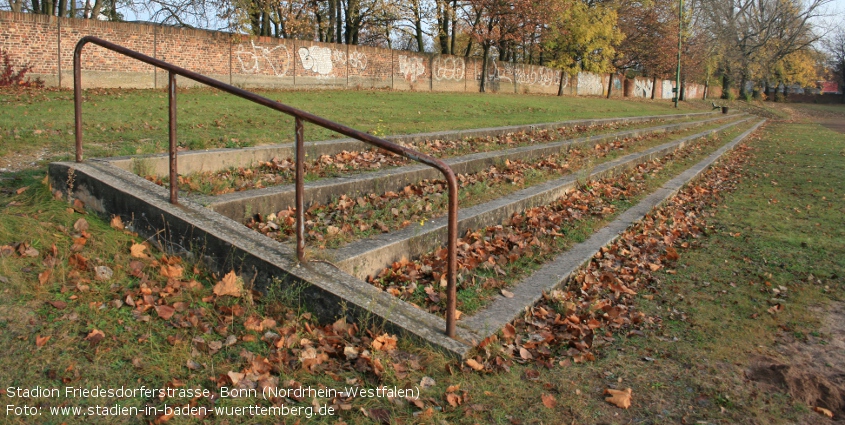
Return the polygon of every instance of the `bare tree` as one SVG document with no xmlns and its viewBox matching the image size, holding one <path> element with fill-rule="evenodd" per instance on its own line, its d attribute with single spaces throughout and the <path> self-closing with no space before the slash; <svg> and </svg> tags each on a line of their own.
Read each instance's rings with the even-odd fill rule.
<svg viewBox="0 0 845 425">
<path fill-rule="evenodd" d="M 834 75 L 842 93 L 842 103 L 845 103 L 845 28 L 839 27 L 834 33 L 830 34 L 823 44 L 828 56 L 828 64 L 830 69 Z"/>
<path fill-rule="evenodd" d="M 820 38 L 813 30 L 812 19 L 821 16 L 823 7 L 833 0 L 702 0 L 698 3 L 713 42 L 719 44 L 723 71 L 725 75 L 723 95 L 727 95 L 731 85 L 731 77 L 738 76 L 741 96 L 746 95 L 746 84 L 754 75 L 754 69 L 764 69 L 789 54 L 807 47 Z"/>
</svg>

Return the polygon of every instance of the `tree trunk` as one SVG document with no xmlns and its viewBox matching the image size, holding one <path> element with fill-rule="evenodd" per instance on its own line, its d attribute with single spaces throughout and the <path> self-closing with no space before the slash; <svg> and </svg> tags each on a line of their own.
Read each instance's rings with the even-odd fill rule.
<svg viewBox="0 0 845 425">
<path fill-rule="evenodd" d="M 609 73 L 609 81 L 607 93 L 607 99 L 610 99 L 612 91 L 613 85 L 613 73 Z"/>
<path fill-rule="evenodd" d="M 652 85 L 651 101 L 655 99 L 657 83 L 657 75 L 653 76 Z"/>
<path fill-rule="evenodd" d="M 335 3 L 336 21 L 335 27 L 336 31 L 336 37 L 335 39 L 337 43 L 343 43 L 343 39 L 342 35 L 343 31 L 343 24 L 342 26 L 343 18 L 342 16 L 343 12 L 341 5 L 340 0 L 330 0 Z"/>
<path fill-rule="evenodd" d="M 449 11 L 448 0 L 438 0 L 438 23 L 439 27 L 438 32 L 438 36 L 440 47 L 440 52 L 443 54 L 450 54 L 449 45 L 449 33 L 450 15 Z"/>
<path fill-rule="evenodd" d="M 739 96 L 742 100 L 746 98 L 748 94 L 746 89 L 747 79 L 747 74 L 744 70 L 740 76 L 740 83 Z"/>
<path fill-rule="evenodd" d="M 722 92 L 721 99 L 730 99 L 730 90 L 732 85 L 732 81 L 729 72 L 725 72 L 722 77 Z"/>
<path fill-rule="evenodd" d="M 328 13 L 329 21 L 327 31 L 327 41 L 331 43 L 336 42 L 335 35 L 336 16 L 335 9 L 335 0 L 328 0 Z"/>
<path fill-rule="evenodd" d="M 418 14 L 414 22 L 415 26 L 416 38 L 418 51 L 421 53 L 425 52 L 422 23 L 420 15 Z"/>
<path fill-rule="evenodd" d="M 562 69 L 560 72 L 560 79 L 558 91 L 558 96 L 562 96 L 563 95 L 564 81 L 564 72 Z"/>
<path fill-rule="evenodd" d="M 455 43 L 456 45 L 456 39 L 457 11 L 457 0 L 453 0 L 452 5 L 452 13 L 450 41 L 450 53 L 455 54 L 456 48 Z"/>
</svg>

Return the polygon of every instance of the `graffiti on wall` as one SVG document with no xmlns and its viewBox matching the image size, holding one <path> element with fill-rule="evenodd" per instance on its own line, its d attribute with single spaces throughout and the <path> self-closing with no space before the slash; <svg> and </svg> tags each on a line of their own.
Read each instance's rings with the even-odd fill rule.
<svg viewBox="0 0 845 425">
<path fill-rule="evenodd" d="M 652 94 L 653 88 L 653 82 L 650 80 L 636 79 L 634 80 L 635 88 L 634 93 L 634 97 L 650 98 Z"/>
<path fill-rule="evenodd" d="M 586 73 L 579 73 L 578 76 L 577 95 L 604 95 L 604 90 L 603 79 L 601 75 Z"/>
<path fill-rule="evenodd" d="M 503 71 L 500 72 L 497 62 L 492 60 L 488 62 L 487 82 L 497 83 L 503 81 L 513 82 L 512 78 L 508 76 L 508 74 L 512 75 L 512 68 L 508 68 L 509 64 L 504 64 Z M 480 75 L 477 78 L 479 81 L 481 77 Z"/>
<path fill-rule="evenodd" d="M 398 55 L 399 71 L 408 82 L 415 82 L 417 78 L 425 74 L 425 67 L 422 57 L 410 57 L 403 55 Z"/>
<path fill-rule="evenodd" d="M 672 82 L 668 80 L 663 80 L 662 83 L 662 96 L 660 96 L 664 99 L 672 99 L 674 96 L 673 91 L 672 93 L 673 86 Z"/>
<path fill-rule="evenodd" d="M 506 64 L 506 69 L 512 70 L 512 73 L 516 79 L 517 84 L 530 85 L 550 86 L 559 83 L 559 72 L 549 68 L 530 65 L 518 65 Z"/>
<path fill-rule="evenodd" d="M 243 44 L 239 44 L 234 52 L 240 65 L 242 72 L 248 74 L 260 74 L 262 69 L 269 70 L 273 75 L 281 77 L 286 75 L 291 59 L 290 54 L 286 46 L 281 44 L 273 48 L 268 48 L 256 45 L 251 41 L 251 47 L 247 48 Z"/>
<path fill-rule="evenodd" d="M 309 48 L 302 47 L 298 49 L 298 54 L 300 58 L 302 65 L 305 70 L 310 70 L 318 74 L 318 77 L 327 77 L 333 71 L 332 54 L 332 49 L 319 46 L 312 46 Z"/>
<path fill-rule="evenodd" d="M 339 65 L 347 65 L 351 68 L 362 70 L 366 70 L 367 66 L 367 55 L 362 52 L 355 51 L 347 53 L 343 51 L 334 49 L 332 52 L 332 60 Z"/>
<path fill-rule="evenodd" d="M 463 80 L 466 71 L 466 67 L 464 59 L 460 57 L 447 56 L 445 57 L 439 57 L 435 58 L 432 64 L 432 68 L 433 78 L 437 81 L 449 80 L 450 81 L 459 81 Z"/>
</svg>

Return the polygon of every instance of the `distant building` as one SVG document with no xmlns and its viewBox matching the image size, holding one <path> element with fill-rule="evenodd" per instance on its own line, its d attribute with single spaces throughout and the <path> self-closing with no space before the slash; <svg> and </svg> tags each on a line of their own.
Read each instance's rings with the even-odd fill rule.
<svg viewBox="0 0 845 425">
<path fill-rule="evenodd" d="M 837 82 L 831 81 L 818 81 L 817 86 L 820 90 L 821 94 L 842 94 L 841 88 Z"/>
</svg>

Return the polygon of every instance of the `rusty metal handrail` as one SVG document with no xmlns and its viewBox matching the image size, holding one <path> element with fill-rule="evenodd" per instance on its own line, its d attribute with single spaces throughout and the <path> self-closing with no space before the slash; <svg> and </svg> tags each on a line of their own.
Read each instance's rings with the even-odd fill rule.
<svg viewBox="0 0 845 425">
<path fill-rule="evenodd" d="M 176 139 L 176 75 L 182 76 L 289 115 L 295 117 L 295 158 L 296 164 L 295 175 L 296 183 L 295 195 L 296 217 L 297 257 L 300 262 L 304 260 L 304 155 L 303 120 L 356 139 L 437 169 L 444 175 L 448 186 L 448 243 L 446 334 L 454 339 L 456 332 L 457 215 L 458 207 L 457 179 L 453 171 L 445 162 L 430 156 L 287 105 L 269 99 L 239 88 L 92 36 L 85 36 L 77 44 L 74 51 L 74 91 L 76 162 L 82 162 L 82 134 L 81 113 L 82 99 L 81 76 L 81 50 L 86 44 L 91 43 L 168 71 L 170 195 L 170 203 L 178 204 L 178 185 Z"/>
</svg>

